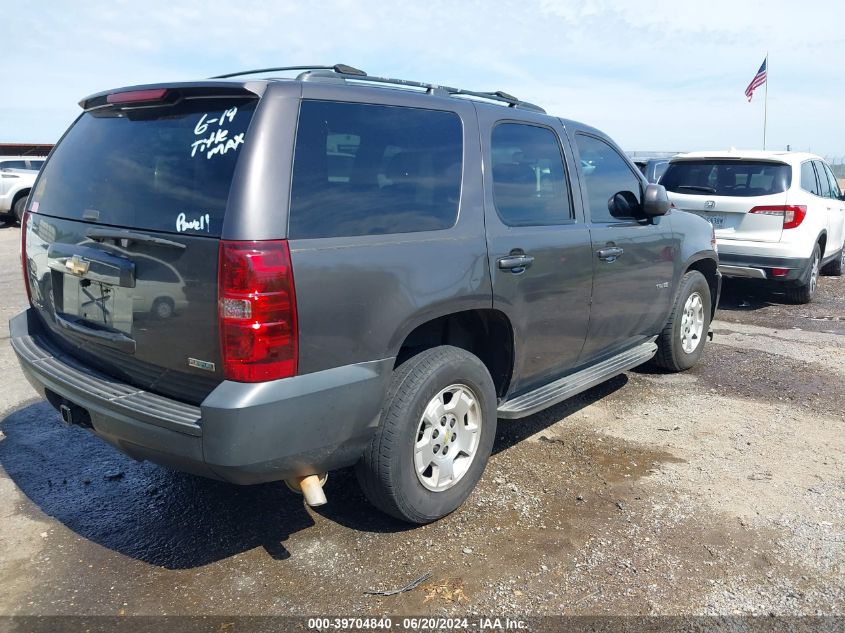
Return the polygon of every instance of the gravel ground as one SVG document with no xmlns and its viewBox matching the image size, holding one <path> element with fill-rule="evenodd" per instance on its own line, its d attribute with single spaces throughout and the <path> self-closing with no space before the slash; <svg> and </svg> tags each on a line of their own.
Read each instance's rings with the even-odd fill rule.
<svg viewBox="0 0 845 633">
<path fill-rule="evenodd" d="M 0 369 L 5 387 L 0 397 L 0 615 L 224 614 L 228 615 L 547 614 L 603 615 L 845 614 L 845 278 L 823 277 L 817 301 L 807 306 L 786 305 L 778 296 L 744 284 L 729 283 L 701 365 L 683 374 L 669 375 L 641 369 L 622 375 L 572 400 L 522 421 L 500 421 L 500 435 L 484 478 L 463 509 L 433 525 L 413 529 L 380 515 L 367 504 L 349 471 L 333 473 L 326 488 L 329 504 L 313 511 L 279 484 L 242 488 L 196 478 L 125 458 L 83 430 L 63 427 L 50 407 L 36 400 L 5 341 L 0 344 Z M 18 267 L 18 228 L 0 227 L 0 319 L 5 321 L 25 305 Z M 432 576 L 413 590 L 393 596 L 368 596 L 364 591 L 401 588 L 427 572 Z"/>
</svg>

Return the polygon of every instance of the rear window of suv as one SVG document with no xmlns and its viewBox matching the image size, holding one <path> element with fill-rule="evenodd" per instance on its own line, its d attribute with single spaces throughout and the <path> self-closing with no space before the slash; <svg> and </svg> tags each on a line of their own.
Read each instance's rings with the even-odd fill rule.
<svg viewBox="0 0 845 633">
<path fill-rule="evenodd" d="M 289 222 L 289 237 L 293 239 L 385 234 L 426 231 L 450 228 L 457 221 L 461 184 L 463 145 L 461 120 L 454 112 L 369 104 L 305 100 L 301 105 L 295 148 Z"/>
<path fill-rule="evenodd" d="M 233 174 L 257 101 L 253 99 L 206 99 L 185 99 L 177 105 L 119 110 L 111 108 L 84 113 L 66 134 L 41 172 L 31 206 L 38 213 L 72 219 L 89 218 L 99 224 L 175 233 L 187 233 L 219 237 Z"/>
<path fill-rule="evenodd" d="M 659 182 L 667 191 L 691 195 L 711 195 L 741 197 L 765 196 L 784 192 L 789 188 L 791 181 L 791 167 L 787 164 L 760 161 L 704 159 L 706 160 L 684 160 L 671 163 Z"/>
<path fill-rule="evenodd" d="M 0 161 L 0 169 L 4 170 L 9 169 L 27 169 L 26 161 L 22 160 L 14 160 L 10 161 Z"/>
</svg>

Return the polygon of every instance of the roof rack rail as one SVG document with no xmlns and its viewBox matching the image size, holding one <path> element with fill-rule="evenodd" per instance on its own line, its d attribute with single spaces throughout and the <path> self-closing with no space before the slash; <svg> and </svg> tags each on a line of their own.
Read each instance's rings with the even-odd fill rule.
<svg viewBox="0 0 845 633">
<path fill-rule="evenodd" d="M 276 67 L 257 69 L 224 74 L 212 77 L 210 79 L 224 79 L 240 76 L 270 72 L 301 71 L 297 78 L 304 81 L 326 79 L 336 79 L 360 81 L 366 83 L 391 85 L 407 88 L 423 89 L 429 94 L 435 94 L 446 96 L 471 97 L 505 104 L 509 107 L 520 108 L 541 113 L 546 113 L 544 109 L 534 104 L 520 100 L 516 97 L 502 91 L 481 92 L 409 80 L 391 78 L 369 75 L 364 71 L 345 64 L 336 64 L 331 66 L 319 65 Z"/>
<path fill-rule="evenodd" d="M 351 66 L 343 64 L 336 64 L 332 66 L 318 65 L 292 66 L 288 67 L 273 67 L 228 73 L 210 77 L 210 79 L 222 79 L 254 74 L 258 74 L 268 72 L 295 71 L 328 70 L 333 71 L 338 74 L 353 76 L 366 76 L 365 72 Z"/>
<path fill-rule="evenodd" d="M 521 108 L 541 113 L 545 113 L 544 109 L 534 104 L 520 100 L 516 97 L 502 91 L 481 92 L 416 81 L 368 75 L 362 71 L 352 73 L 344 72 L 336 67 L 322 68 L 307 69 L 296 78 L 302 80 L 338 79 L 359 81 L 365 83 L 393 85 L 405 88 L 416 88 L 425 90 L 429 94 L 438 94 L 444 96 L 463 96 L 503 103 L 510 107 Z"/>
<path fill-rule="evenodd" d="M 459 89 L 449 88 L 450 95 L 457 96 L 464 95 L 482 99 L 505 103 L 510 107 L 520 108 L 545 114 L 546 110 L 535 104 L 520 100 L 518 98 L 501 91 L 487 92 L 481 92 Z"/>
</svg>

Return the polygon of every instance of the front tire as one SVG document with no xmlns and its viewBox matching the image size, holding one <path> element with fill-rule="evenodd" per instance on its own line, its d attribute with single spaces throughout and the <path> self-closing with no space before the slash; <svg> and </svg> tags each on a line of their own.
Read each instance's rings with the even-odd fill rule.
<svg viewBox="0 0 845 633">
<path fill-rule="evenodd" d="M 803 277 L 800 285 L 786 288 L 786 293 L 787 299 L 794 304 L 806 304 L 812 301 L 816 291 L 819 274 L 819 268 L 821 260 L 821 253 L 820 246 L 815 244 L 809 265 Z"/>
<path fill-rule="evenodd" d="M 27 196 L 24 195 L 16 200 L 13 206 L 13 214 L 16 221 L 19 225 L 22 221 L 23 215 L 25 211 Z"/>
<path fill-rule="evenodd" d="M 688 272 L 683 276 L 670 317 L 657 340 L 658 350 L 653 362 L 658 366 L 672 372 L 684 371 L 695 365 L 701 357 L 709 329 L 711 314 L 711 300 L 710 289 L 706 279 L 701 272 L 693 270 Z"/>
<path fill-rule="evenodd" d="M 161 320 L 166 320 L 172 317 L 175 311 L 173 301 L 165 297 L 156 299 L 152 307 L 152 312 L 156 319 Z"/>
<path fill-rule="evenodd" d="M 359 483 L 371 503 L 389 515 L 411 523 L 422 524 L 437 520 L 457 509 L 471 493 L 481 476 L 491 453 L 496 431 L 496 391 L 488 370 L 476 356 L 453 346 L 441 346 L 422 352 L 406 361 L 394 371 L 382 411 L 381 422 L 366 452 L 355 468 Z"/>
</svg>

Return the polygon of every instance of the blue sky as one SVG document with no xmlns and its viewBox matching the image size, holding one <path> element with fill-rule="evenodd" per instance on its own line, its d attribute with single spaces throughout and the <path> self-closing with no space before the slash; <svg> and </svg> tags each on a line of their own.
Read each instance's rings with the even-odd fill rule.
<svg viewBox="0 0 845 633">
<path fill-rule="evenodd" d="M 0 142 L 54 142 L 79 112 L 77 101 L 87 94 L 122 85 L 199 78 L 234 70 L 277 65 L 348 63 L 375 75 L 393 76 L 481 90 L 502 90 L 539 104 L 554 114 L 583 121 L 610 133 L 627 151 L 759 148 L 762 140 L 763 93 L 761 88 L 749 105 L 742 92 L 769 51 L 768 148 L 809 150 L 842 161 L 845 156 L 845 10 L 842 0 L 792 1 L 709 0 L 705 2 L 658 0 L 631 2 L 600 0 L 407 1 L 355 2 L 344 0 L 301 2 L 143 0 L 138 2 L 84 0 L 56 2 L 7 2 L 3 8 L 4 36 L 3 97 L 0 101 Z"/>
</svg>

